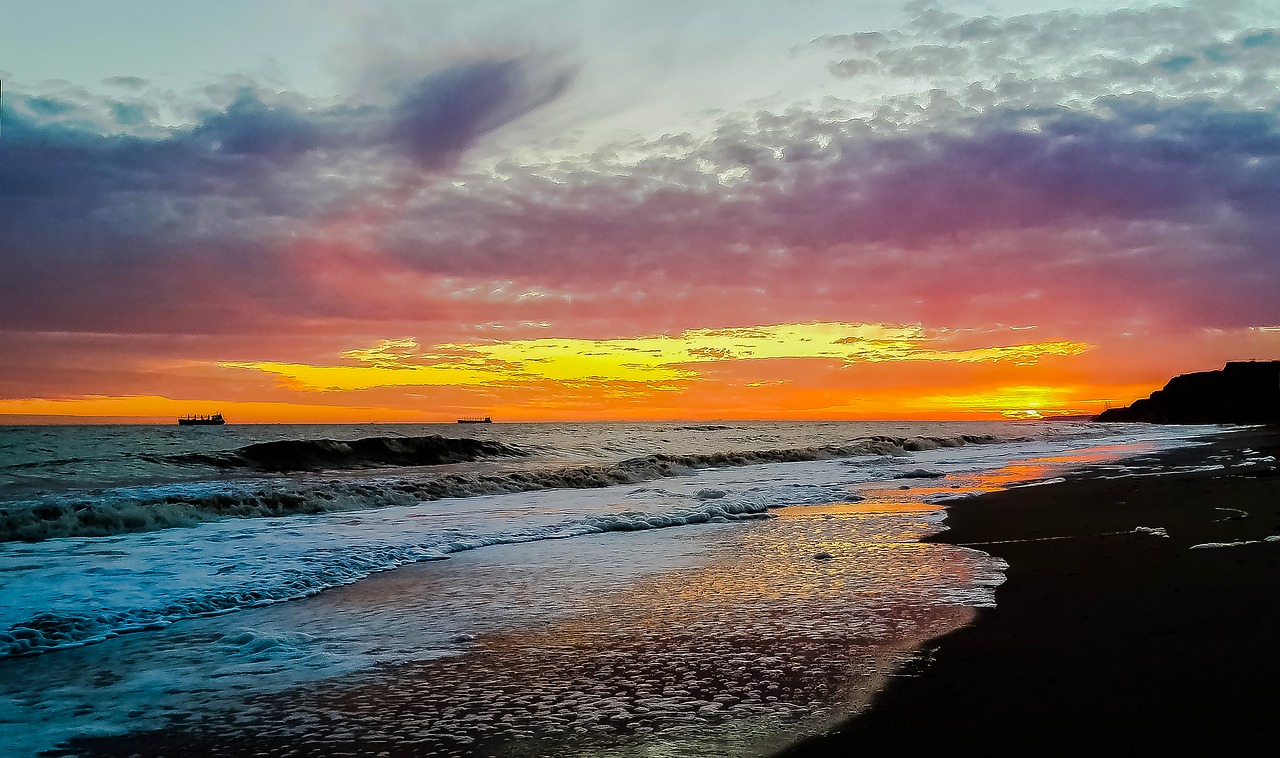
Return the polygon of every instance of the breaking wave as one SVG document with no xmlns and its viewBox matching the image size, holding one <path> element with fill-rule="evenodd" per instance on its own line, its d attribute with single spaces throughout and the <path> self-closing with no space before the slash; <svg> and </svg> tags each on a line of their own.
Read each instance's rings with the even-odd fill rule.
<svg viewBox="0 0 1280 758">
<path fill-rule="evenodd" d="M 869 437 L 841 445 L 684 455 L 656 454 L 632 458 L 618 463 L 546 469 L 350 478 L 260 479 L 155 485 L 53 495 L 0 505 L 0 541 L 37 541 L 61 537 L 95 537 L 189 526 L 222 519 L 285 516 L 359 510 L 453 498 L 553 489 L 587 489 L 637 483 L 678 476 L 702 468 L 747 466 L 757 464 L 810 461 L 867 456 L 896 456 L 909 452 L 1001 441 L 989 435 L 963 435 L 951 437 Z M 368 451 L 393 450 L 384 441 L 403 438 L 373 438 L 383 442 L 355 448 L 360 443 L 335 443 L 353 452 L 316 453 L 327 448 L 315 441 L 253 445 L 217 456 L 226 461 L 271 461 L 299 465 L 305 461 L 358 460 L 368 467 Z M 449 450 L 484 451 L 483 456 L 523 454 L 499 443 L 439 438 L 407 438 L 413 440 L 443 440 L 448 443 L 475 442 L 476 446 L 458 446 Z M 405 447 L 417 466 L 428 457 L 433 443 L 415 443 Z"/>
<path fill-rule="evenodd" d="M 432 536 L 414 544 L 367 546 L 356 549 L 328 549 L 309 551 L 304 565 L 279 570 L 270 582 L 248 581 L 222 588 L 194 591 L 150 605 L 83 612 L 71 611 L 41 612 L 0 631 L 0 658 L 44 653 L 103 641 L 126 633 L 161 628 L 184 619 L 216 615 L 304 598 L 331 588 L 351 584 L 370 575 L 416 562 L 447 559 L 451 554 L 493 545 L 522 543 L 620 531 L 639 531 L 702 523 L 769 518 L 765 501 L 748 499 L 736 502 L 696 503 L 664 512 L 628 511 L 567 520 L 557 524 L 487 534 Z"/>
<path fill-rule="evenodd" d="M 276 441 L 253 444 L 223 453 L 197 453 L 167 456 L 161 462 L 206 465 L 221 469 L 243 469 L 275 473 L 351 469 L 397 466 L 423 466 L 474 461 L 484 458 L 525 456 L 525 451 L 499 442 L 466 438 L 448 438 L 440 436 L 418 437 L 376 437 L 347 441 L 325 439 Z"/>
</svg>

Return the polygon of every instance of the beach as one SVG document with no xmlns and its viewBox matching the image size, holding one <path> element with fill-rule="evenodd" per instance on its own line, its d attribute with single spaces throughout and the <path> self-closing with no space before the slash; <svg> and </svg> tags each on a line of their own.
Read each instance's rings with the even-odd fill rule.
<svg viewBox="0 0 1280 758">
<path fill-rule="evenodd" d="M 1218 695 L 1217 670 L 1240 692 L 1270 676 L 1264 602 L 1275 565 L 1256 570 L 1280 545 L 1263 541 L 1280 530 L 1274 504 L 1276 436 L 1255 430 L 1205 438 L 1215 428 L 1093 424 L 1066 421 L 950 429 L 950 436 L 885 437 L 895 426 L 764 425 L 531 428 L 503 432 L 512 448 L 540 453 L 431 467 L 236 475 L 159 463 L 151 476 L 170 480 L 106 490 L 71 489 L 10 512 L 209 514 L 202 523 L 3 544 L 11 656 L 0 660 L 0 727 L 18 755 L 471 755 L 684 756 L 835 755 L 909 739 L 1026 752 L 1074 739 L 1094 749 L 1105 730 L 1119 730 L 1116 745 L 1163 739 L 1154 728 L 1201 723 L 1234 734 L 1266 711 L 1271 699 Z M 280 446 L 221 437 L 189 441 L 201 460 L 238 462 Z M 265 503 L 296 501 L 333 510 L 261 516 Z M 124 434 L 131 445 L 169 446 L 167 434 L 139 429 Z M 130 451 L 96 464 L 126 477 L 138 456 Z M 257 508 L 236 519 L 214 510 L 233 496 Z M 586 432 L 604 452 L 592 462 L 570 445 Z M 371 446 L 289 442 L 286 450 L 360 450 Z M 381 507 L 386 498 L 419 499 L 448 485 L 456 495 Z M 416 438 L 384 437 L 375 450 L 417 448 Z M 315 498 L 333 491 L 366 493 L 369 503 Z M 627 457 L 660 444 L 690 453 Z M 67 438 L 80 446 L 104 443 L 84 430 Z M 1156 696 L 1181 692 L 1177 709 Z M 98 511 L 67 509 L 92 500 Z"/>
<path fill-rule="evenodd" d="M 1279 456 L 1280 435 L 1274 428 L 1225 434 L 1208 446 L 1164 453 L 1166 465 L 1209 470 L 1116 479 L 1091 471 L 1056 484 L 995 493 L 952 505 L 945 520 L 948 530 L 927 540 L 974 547 L 1008 561 L 1007 580 L 996 592 L 996 607 L 979 609 L 974 624 L 928 643 L 913 666 L 897 674 L 864 713 L 828 735 L 793 746 L 786 756 L 873 754 L 881 749 L 944 748 L 992 754 L 1125 753 L 1158 749 L 1210 749 L 1225 755 L 1255 750 L 1276 737 L 1280 655 L 1275 648 L 1275 631 L 1280 625 L 1280 543 L 1267 538 L 1280 534 L 1280 474 L 1274 461 L 1240 465 L 1244 460 Z M 1139 527 L 1164 528 L 1168 538 L 1133 531 Z"/>
</svg>

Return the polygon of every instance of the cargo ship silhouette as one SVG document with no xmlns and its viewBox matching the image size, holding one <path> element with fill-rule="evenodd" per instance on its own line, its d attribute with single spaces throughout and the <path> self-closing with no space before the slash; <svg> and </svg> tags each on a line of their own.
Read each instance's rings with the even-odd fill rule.
<svg viewBox="0 0 1280 758">
<path fill-rule="evenodd" d="M 226 423 L 222 413 L 217 413 L 212 415 L 189 415 L 178 419 L 178 425 L 183 426 L 223 425 Z"/>
</svg>

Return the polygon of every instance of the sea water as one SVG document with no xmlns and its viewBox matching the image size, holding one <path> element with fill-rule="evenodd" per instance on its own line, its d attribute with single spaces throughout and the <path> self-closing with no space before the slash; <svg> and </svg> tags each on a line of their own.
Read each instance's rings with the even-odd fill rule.
<svg viewBox="0 0 1280 758">
<path fill-rule="evenodd" d="M 106 753 L 165 735 L 222 752 L 334 751 L 562 755 L 757 755 L 848 717 L 928 639 L 969 621 L 974 608 L 991 605 L 1005 564 L 977 550 L 918 541 L 942 528 L 943 502 L 994 489 L 1046 481 L 1072 468 L 1181 444 L 1203 429 L 1045 421 L 1009 423 L 504 424 L 461 426 L 12 427 L 0 429 L 0 742 L 22 756 L 57 747 Z"/>
</svg>

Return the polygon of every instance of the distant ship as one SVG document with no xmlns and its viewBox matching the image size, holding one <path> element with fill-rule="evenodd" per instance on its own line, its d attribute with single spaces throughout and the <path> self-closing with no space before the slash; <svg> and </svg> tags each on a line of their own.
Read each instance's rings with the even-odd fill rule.
<svg viewBox="0 0 1280 758">
<path fill-rule="evenodd" d="M 226 423 L 222 413 L 217 413 L 210 416 L 204 415 L 190 415 L 177 419 L 178 425 L 183 426 L 223 425 Z"/>
<path fill-rule="evenodd" d="M 461 418 L 457 420 L 457 424 L 478 424 L 483 423 L 485 424 L 492 423 L 491 417 L 485 416 L 486 417 Z"/>
</svg>

